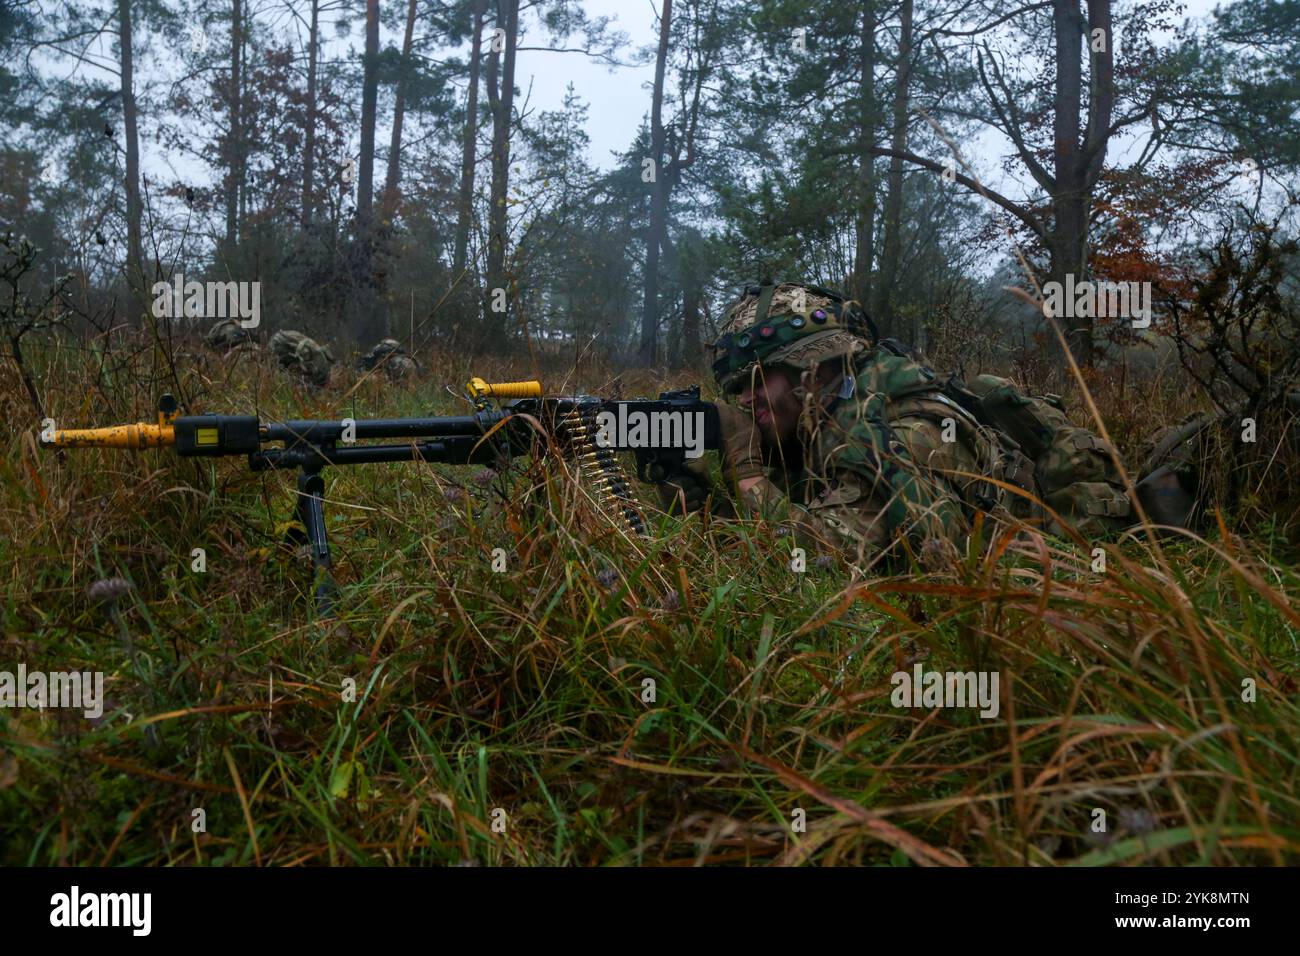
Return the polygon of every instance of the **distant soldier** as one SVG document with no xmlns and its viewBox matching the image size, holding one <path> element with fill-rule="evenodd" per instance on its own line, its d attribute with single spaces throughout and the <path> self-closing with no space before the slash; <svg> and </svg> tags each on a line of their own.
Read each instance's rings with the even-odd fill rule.
<svg viewBox="0 0 1300 956">
<path fill-rule="evenodd" d="M 300 332 L 289 330 L 276 331 L 270 340 L 269 345 L 281 367 L 298 373 L 315 386 L 322 387 L 328 383 L 330 371 L 334 358 L 328 349 Z"/>
<path fill-rule="evenodd" d="M 359 360 L 359 367 L 366 371 L 373 370 L 379 365 L 391 380 L 398 381 L 415 375 L 419 368 L 418 363 L 410 357 L 396 340 L 387 337 Z"/>
<path fill-rule="evenodd" d="M 238 348 L 257 349 L 257 340 L 253 330 L 241 326 L 237 320 L 227 319 L 218 322 L 211 327 L 205 335 L 205 341 L 213 350 L 226 351 Z"/>
</svg>

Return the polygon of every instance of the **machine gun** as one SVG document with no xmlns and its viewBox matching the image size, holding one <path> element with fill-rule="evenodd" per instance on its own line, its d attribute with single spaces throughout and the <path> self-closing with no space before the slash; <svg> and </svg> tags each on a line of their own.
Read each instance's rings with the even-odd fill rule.
<svg viewBox="0 0 1300 956">
<path fill-rule="evenodd" d="M 181 457 L 246 456 L 251 470 L 298 469 L 297 512 L 309 545 L 316 583 L 315 598 L 322 617 L 332 614 L 334 589 L 323 505 L 325 482 L 321 471 L 329 466 L 418 461 L 455 465 L 492 464 L 506 458 L 556 451 L 576 464 L 581 479 L 631 533 L 645 534 L 646 525 L 616 452 L 633 451 L 639 480 L 661 480 L 680 471 L 686 459 L 720 447 L 717 407 L 700 399 L 699 386 L 661 394 L 658 399 L 615 401 L 587 395 L 548 397 L 539 382 L 488 383 L 476 377 L 465 387 L 474 411 L 467 415 L 420 418 L 264 421 L 253 415 L 210 414 L 177 416 L 178 405 L 172 395 L 162 395 L 156 422 L 77 430 L 56 430 L 45 448 L 89 447 L 143 449 L 172 446 Z"/>
</svg>

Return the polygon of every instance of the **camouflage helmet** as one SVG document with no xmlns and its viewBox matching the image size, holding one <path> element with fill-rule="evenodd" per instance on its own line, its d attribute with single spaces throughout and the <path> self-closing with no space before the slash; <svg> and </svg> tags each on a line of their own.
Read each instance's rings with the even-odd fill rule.
<svg viewBox="0 0 1300 956">
<path fill-rule="evenodd" d="M 874 325 L 856 301 L 846 299 L 834 291 L 801 283 L 770 283 L 746 287 L 741 297 L 726 310 L 720 338 L 713 344 L 713 373 L 720 387 L 727 393 L 740 392 L 756 364 L 766 367 L 785 365 L 802 371 L 813 369 L 831 358 L 856 356 L 866 351 L 877 337 Z"/>
</svg>

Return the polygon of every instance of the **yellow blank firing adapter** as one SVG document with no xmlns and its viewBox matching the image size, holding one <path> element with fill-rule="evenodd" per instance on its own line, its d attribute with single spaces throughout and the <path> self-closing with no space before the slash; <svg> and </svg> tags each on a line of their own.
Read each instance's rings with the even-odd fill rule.
<svg viewBox="0 0 1300 956">
<path fill-rule="evenodd" d="M 170 446 L 176 443 L 174 423 L 176 419 L 177 402 L 171 394 L 164 394 L 160 399 L 157 423 L 140 423 L 89 429 L 58 430 L 54 434 L 53 440 L 44 444 L 52 447 L 101 447 L 135 449 Z"/>
<path fill-rule="evenodd" d="M 472 398 L 489 397 L 510 399 L 521 398 L 539 398 L 543 396 L 542 384 L 538 381 L 495 383 L 489 383 L 480 378 L 476 377 L 471 379 L 466 388 Z"/>
<path fill-rule="evenodd" d="M 174 427 L 170 425 L 157 425 L 146 422 L 101 428 L 65 430 L 55 430 L 53 441 L 45 443 L 52 447 L 98 447 L 140 449 L 173 445 L 175 441 Z"/>
</svg>

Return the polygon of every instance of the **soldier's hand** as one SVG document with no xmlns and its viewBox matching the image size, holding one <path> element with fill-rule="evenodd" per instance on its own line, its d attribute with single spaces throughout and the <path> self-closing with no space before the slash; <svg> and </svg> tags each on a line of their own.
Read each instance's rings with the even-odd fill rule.
<svg viewBox="0 0 1300 956">
<path fill-rule="evenodd" d="M 766 473 L 763 459 L 761 433 L 753 416 L 735 406 L 719 402 L 715 404 L 718 411 L 720 433 L 722 445 L 720 452 L 723 465 L 723 477 L 732 485 L 749 478 L 760 477 Z"/>
<path fill-rule="evenodd" d="M 713 490 L 708 468 L 703 458 L 685 460 L 680 471 L 669 472 L 659 465 L 651 465 L 647 476 L 656 483 L 656 489 L 662 508 L 671 514 L 689 513 L 702 510 Z"/>
</svg>

